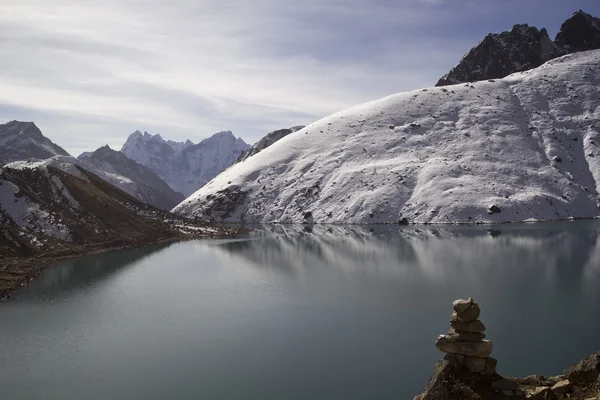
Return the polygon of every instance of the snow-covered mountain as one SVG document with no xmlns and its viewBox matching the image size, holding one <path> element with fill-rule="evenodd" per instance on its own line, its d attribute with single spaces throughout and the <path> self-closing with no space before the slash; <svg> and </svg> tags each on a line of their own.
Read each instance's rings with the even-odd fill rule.
<svg viewBox="0 0 600 400">
<path fill-rule="evenodd" d="M 264 137 L 248 149 L 242 152 L 238 158 L 235 162 L 241 162 L 263 150 L 284 137 L 292 133 L 304 128 L 304 126 L 295 126 L 290 128 L 277 130 L 269 133 Z"/>
<path fill-rule="evenodd" d="M 220 132 L 196 144 L 188 140 L 184 142 L 165 141 L 159 134 L 151 135 L 146 132 L 137 131 L 129 136 L 121 151 L 129 158 L 151 169 L 176 191 L 188 196 L 228 167 L 249 147 L 241 138 L 237 138 L 229 131 Z"/>
<path fill-rule="evenodd" d="M 468 52 L 454 68 L 437 82 L 436 86 L 443 86 L 461 83 L 492 79 L 502 78 L 516 72 L 520 72 L 538 67 L 547 61 L 566 54 L 585 50 L 600 49 L 600 20 L 580 10 L 564 22 L 554 42 L 551 40 L 545 28 L 539 30 L 526 24 L 514 26 L 511 31 L 488 35 L 477 45 Z"/>
<path fill-rule="evenodd" d="M 107 145 L 91 153 L 84 153 L 77 158 L 84 162 L 83 167 L 105 179 L 133 196 L 146 203 L 161 209 L 169 210 L 182 201 L 185 197 L 180 193 L 176 192 L 167 184 L 154 172 L 149 168 L 130 159 L 120 152 L 113 150 Z"/>
<path fill-rule="evenodd" d="M 32 122 L 11 121 L 5 124 L 0 124 L 0 165 L 18 160 L 33 159 L 43 159 L 57 155 L 69 155 L 66 151 L 43 135 L 37 126 Z"/>
<path fill-rule="evenodd" d="M 233 165 L 172 210 L 182 215 L 207 220 L 237 222 L 266 222 L 371 223 L 407 221 L 425 223 L 470 222 L 499 222 L 594 217 L 600 214 L 598 192 L 600 181 L 600 50 L 576 53 L 552 60 L 538 68 L 497 80 L 418 90 L 397 94 L 334 114 L 289 135 L 242 163 Z"/>
</svg>

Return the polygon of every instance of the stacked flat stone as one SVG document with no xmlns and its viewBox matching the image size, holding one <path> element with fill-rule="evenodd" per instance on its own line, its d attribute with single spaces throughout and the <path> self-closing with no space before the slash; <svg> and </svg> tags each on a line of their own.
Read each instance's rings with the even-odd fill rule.
<svg viewBox="0 0 600 400">
<path fill-rule="evenodd" d="M 497 362 L 494 358 L 490 357 L 493 346 L 493 342 L 483 339 L 487 336 L 483 333 L 486 329 L 483 323 L 478 319 L 480 315 L 480 309 L 477 303 L 471 297 L 467 300 L 457 300 L 453 302 L 454 311 L 451 320 L 451 327 L 448 334 L 438 336 L 435 344 L 437 349 L 443 352 L 451 354 L 471 372 L 490 376 L 494 374 Z"/>
</svg>

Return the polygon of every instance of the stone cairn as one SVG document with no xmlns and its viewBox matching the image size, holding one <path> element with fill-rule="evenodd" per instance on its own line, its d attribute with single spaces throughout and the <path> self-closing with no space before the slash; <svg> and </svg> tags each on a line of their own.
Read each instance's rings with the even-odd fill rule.
<svg viewBox="0 0 600 400">
<path fill-rule="evenodd" d="M 492 376 L 496 370 L 497 359 L 490 357 L 493 347 L 493 343 L 488 340 L 484 340 L 486 327 L 479 319 L 480 313 L 479 305 L 471 298 L 467 300 L 460 299 L 453 302 L 454 311 L 451 320 L 451 327 L 448 334 L 438 336 L 435 345 L 438 350 L 447 353 L 452 354 L 459 363 L 463 365 L 472 373 L 480 373 L 485 376 Z"/>
</svg>

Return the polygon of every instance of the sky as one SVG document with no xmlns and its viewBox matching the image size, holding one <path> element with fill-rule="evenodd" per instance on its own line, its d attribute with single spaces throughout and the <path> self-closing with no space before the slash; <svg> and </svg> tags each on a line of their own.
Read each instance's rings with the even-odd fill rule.
<svg viewBox="0 0 600 400">
<path fill-rule="evenodd" d="M 164 139 L 199 141 L 218 131 L 229 130 L 252 145 L 269 131 L 301 124 L 308 124 L 337 111 L 402 91 L 431 86 L 488 33 L 508 30 L 518 22 L 547 28 L 553 39 L 564 20 L 579 8 L 600 18 L 600 2 L 593 0 L 196 0 L 0 0 L 0 123 L 16 120 L 35 122 L 45 135 L 74 155 L 108 144 L 119 150 L 129 134 L 136 130 L 160 133 Z"/>
</svg>

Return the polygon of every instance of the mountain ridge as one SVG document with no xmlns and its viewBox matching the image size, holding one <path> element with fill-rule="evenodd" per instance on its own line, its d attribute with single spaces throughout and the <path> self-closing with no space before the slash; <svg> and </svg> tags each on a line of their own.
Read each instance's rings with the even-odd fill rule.
<svg viewBox="0 0 600 400">
<path fill-rule="evenodd" d="M 490 33 L 467 53 L 462 58 L 459 63 L 437 81 L 436 86 L 441 86 L 492 79 L 503 78 L 513 73 L 520 72 L 538 67 L 550 60 L 573 52 L 600 49 L 600 20 L 580 10 L 567 19 L 562 25 L 554 41 L 551 40 L 546 29 L 541 29 L 525 24 L 515 25 L 511 30 L 496 34 Z"/>
<path fill-rule="evenodd" d="M 123 179 L 118 179 L 121 188 L 140 200 L 163 210 L 169 210 L 183 200 L 184 196 L 180 193 L 176 192 L 153 171 L 149 168 L 142 165 L 130 159 L 120 152 L 111 149 L 109 145 L 104 145 L 88 155 L 80 155 L 78 159 L 95 168 L 90 172 L 99 171 L 103 171 L 105 174 L 122 176 L 131 180 L 131 184 L 125 183 Z M 113 184 L 118 183 L 113 180 Z"/>
<path fill-rule="evenodd" d="M 240 138 L 236 138 L 231 131 L 220 131 L 194 145 L 189 139 L 185 142 L 177 142 L 164 140 L 159 134 L 153 135 L 137 131 L 130 135 L 121 149 L 122 153 L 129 158 L 151 169 L 174 190 L 186 196 L 199 188 L 219 173 L 231 165 L 238 158 L 241 153 L 251 147 Z"/>
</svg>

